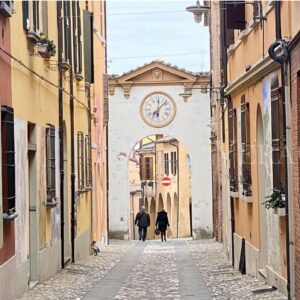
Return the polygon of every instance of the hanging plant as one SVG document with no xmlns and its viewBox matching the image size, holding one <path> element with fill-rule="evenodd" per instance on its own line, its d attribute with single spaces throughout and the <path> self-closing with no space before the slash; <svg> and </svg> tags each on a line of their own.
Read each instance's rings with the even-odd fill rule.
<svg viewBox="0 0 300 300">
<path fill-rule="evenodd" d="M 285 207 L 285 198 L 284 194 L 282 190 L 278 190 L 274 189 L 271 194 L 266 197 L 267 200 L 261 204 L 265 205 L 266 209 L 275 208 L 281 208 Z"/>
</svg>

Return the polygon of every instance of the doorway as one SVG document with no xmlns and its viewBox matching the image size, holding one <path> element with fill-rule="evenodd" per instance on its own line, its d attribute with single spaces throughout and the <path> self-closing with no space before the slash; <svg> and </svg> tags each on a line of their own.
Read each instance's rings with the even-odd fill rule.
<svg viewBox="0 0 300 300">
<path fill-rule="evenodd" d="M 38 226 L 37 209 L 37 205 L 36 188 L 37 184 L 36 155 L 36 131 L 35 124 L 28 123 L 27 128 L 28 155 L 28 187 L 29 209 L 29 262 L 30 266 L 29 285 L 31 287 L 35 285 L 38 281 Z"/>
</svg>

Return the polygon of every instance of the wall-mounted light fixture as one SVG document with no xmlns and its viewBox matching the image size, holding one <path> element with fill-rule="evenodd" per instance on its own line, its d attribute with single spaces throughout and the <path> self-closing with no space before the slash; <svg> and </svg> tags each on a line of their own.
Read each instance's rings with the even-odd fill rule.
<svg viewBox="0 0 300 300">
<path fill-rule="evenodd" d="M 202 20 L 202 16 L 210 11 L 210 7 L 203 5 L 200 4 L 199 0 L 197 0 L 196 3 L 196 5 L 187 7 L 186 10 L 194 14 L 194 18 L 196 23 L 200 23 Z"/>
</svg>

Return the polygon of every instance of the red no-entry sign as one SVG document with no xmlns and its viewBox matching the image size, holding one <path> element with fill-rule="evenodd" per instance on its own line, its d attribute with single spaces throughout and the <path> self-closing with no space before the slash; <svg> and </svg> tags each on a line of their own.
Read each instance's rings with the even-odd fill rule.
<svg viewBox="0 0 300 300">
<path fill-rule="evenodd" d="M 169 186 L 171 183 L 171 181 L 169 177 L 164 177 L 162 180 L 162 185 L 165 186 Z"/>
</svg>

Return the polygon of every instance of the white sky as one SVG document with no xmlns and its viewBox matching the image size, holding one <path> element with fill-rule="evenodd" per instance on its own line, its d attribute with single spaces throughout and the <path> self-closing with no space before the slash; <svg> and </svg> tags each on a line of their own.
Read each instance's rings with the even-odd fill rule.
<svg viewBox="0 0 300 300">
<path fill-rule="evenodd" d="M 107 0 L 107 7 L 108 63 L 108 70 L 109 74 L 121 74 L 156 59 L 160 59 L 168 63 L 174 64 L 181 68 L 196 72 L 205 71 L 209 71 L 209 33 L 208 28 L 203 26 L 203 23 L 198 24 L 194 22 L 193 15 L 186 11 L 186 6 L 195 5 L 196 0 L 120 0 Z"/>
</svg>

